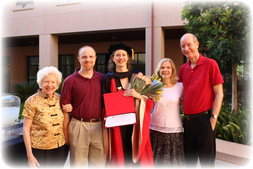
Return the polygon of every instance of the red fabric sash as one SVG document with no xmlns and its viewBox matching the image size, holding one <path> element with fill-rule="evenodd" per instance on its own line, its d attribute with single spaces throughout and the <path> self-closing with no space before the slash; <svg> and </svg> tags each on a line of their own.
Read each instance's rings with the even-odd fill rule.
<svg viewBox="0 0 253 169">
<path fill-rule="evenodd" d="M 150 131 L 149 127 L 151 120 L 150 111 L 152 110 L 154 101 L 149 99 L 147 99 L 145 110 L 145 113 L 143 121 L 144 121 L 143 124 L 142 137 L 142 141 L 139 152 L 140 166 L 143 167 L 154 167 L 154 163 L 152 150 L 150 138 Z"/>
<path fill-rule="evenodd" d="M 112 144 L 111 148 L 112 153 L 111 160 L 111 166 L 123 167 L 125 166 L 124 159 L 124 154 L 123 150 L 122 139 L 121 134 L 120 127 L 115 127 L 111 130 L 113 130 L 112 135 Z M 114 79 L 111 79 L 111 87 L 110 85 L 111 92 L 117 92 L 116 84 Z"/>
<path fill-rule="evenodd" d="M 139 152 L 140 167 L 154 167 L 154 163 L 150 138 L 150 134 L 149 127 L 151 119 L 150 114 L 150 112 L 153 107 L 153 101 L 149 99 L 147 99 L 144 118 L 142 134 L 142 141 Z M 120 127 L 115 127 L 112 129 L 111 152 L 111 166 L 114 167 L 125 167 L 124 156 Z M 114 79 L 111 79 L 111 92 L 117 92 L 116 84 Z"/>
</svg>

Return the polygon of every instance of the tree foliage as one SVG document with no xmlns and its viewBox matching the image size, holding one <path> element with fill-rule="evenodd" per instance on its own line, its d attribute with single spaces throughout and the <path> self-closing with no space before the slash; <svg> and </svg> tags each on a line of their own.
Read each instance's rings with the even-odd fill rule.
<svg viewBox="0 0 253 169">
<path fill-rule="evenodd" d="M 242 61 L 249 56 L 250 36 L 250 11 L 249 7 L 245 4 L 241 2 L 217 2 L 213 3 L 207 2 L 187 2 L 183 10 L 182 15 L 182 20 L 186 20 L 188 21 L 185 25 L 186 31 L 195 34 L 199 41 L 200 42 L 199 51 L 209 57 L 213 58 L 219 63 L 221 67 L 225 67 L 234 63 L 238 64 Z"/>
<path fill-rule="evenodd" d="M 227 68 L 230 64 L 232 67 L 232 111 L 238 109 L 237 100 L 237 65 L 245 61 L 249 57 L 250 51 L 250 24 L 251 16 L 249 7 L 245 3 L 241 2 L 217 2 L 213 3 L 204 1 L 206 2 L 187 2 L 182 12 L 182 20 L 189 21 L 185 25 L 186 31 L 195 34 L 199 41 L 200 42 L 199 51 L 206 56 L 215 59 L 222 68 Z"/>
</svg>

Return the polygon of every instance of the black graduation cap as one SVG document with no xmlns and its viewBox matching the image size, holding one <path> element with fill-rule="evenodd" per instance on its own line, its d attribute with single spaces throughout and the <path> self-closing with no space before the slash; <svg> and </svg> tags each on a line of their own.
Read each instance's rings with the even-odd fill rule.
<svg viewBox="0 0 253 169">
<path fill-rule="evenodd" d="M 109 48 L 108 49 L 109 54 L 112 55 L 112 53 L 116 50 L 121 49 L 126 51 L 130 57 L 131 56 L 132 56 L 132 60 L 134 60 L 134 52 L 132 48 L 130 47 L 132 46 L 129 46 L 121 42 L 119 43 L 117 43 L 111 44 Z"/>
</svg>

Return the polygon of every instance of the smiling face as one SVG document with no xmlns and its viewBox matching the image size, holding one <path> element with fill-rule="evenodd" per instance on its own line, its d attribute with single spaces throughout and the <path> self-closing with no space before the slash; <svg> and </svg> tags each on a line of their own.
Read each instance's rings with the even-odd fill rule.
<svg viewBox="0 0 253 169">
<path fill-rule="evenodd" d="M 117 68 L 121 68 L 123 67 L 127 68 L 127 62 L 129 58 L 129 57 L 126 51 L 124 50 L 118 49 L 120 50 L 115 51 L 113 56 L 112 59 L 115 63 L 116 64 L 116 68 L 119 67 Z"/>
<path fill-rule="evenodd" d="M 58 86 L 57 78 L 54 74 L 50 74 L 46 76 L 42 81 L 41 88 L 42 86 L 42 91 L 46 94 L 51 98 L 56 90 L 57 90 Z"/>
<path fill-rule="evenodd" d="M 169 61 L 164 61 L 161 66 L 160 69 L 159 73 L 160 75 L 161 77 L 162 75 L 162 79 L 167 79 L 171 78 L 173 72 L 171 62 Z"/>
<path fill-rule="evenodd" d="M 93 48 L 88 47 L 84 47 L 86 48 L 81 49 L 79 53 L 78 60 L 79 61 L 82 68 L 86 70 L 92 70 L 95 64 L 96 60 L 96 53 Z"/>
<path fill-rule="evenodd" d="M 182 53 L 193 63 L 197 61 L 199 56 L 198 50 L 199 44 L 200 43 L 196 40 L 194 40 L 193 36 L 190 34 L 186 34 L 181 38 L 180 43 L 180 45 Z"/>
</svg>

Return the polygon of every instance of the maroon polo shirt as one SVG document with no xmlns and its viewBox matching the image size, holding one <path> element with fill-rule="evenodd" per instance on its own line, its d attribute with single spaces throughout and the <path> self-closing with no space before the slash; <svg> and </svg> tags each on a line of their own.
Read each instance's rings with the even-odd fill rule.
<svg viewBox="0 0 253 169">
<path fill-rule="evenodd" d="M 216 61 L 212 59 L 204 57 L 201 53 L 199 59 L 193 70 L 191 67 L 191 65 L 190 61 L 181 66 L 179 73 L 179 82 L 183 82 L 184 91 L 183 108 L 185 114 L 197 114 L 208 110 L 212 108 L 213 106 L 214 98 L 214 94 L 213 87 L 218 84 L 224 83 L 222 75 L 221 75 L 219 67 Z"/>
<path fill-rule="evenodd" d="M 95 71 L 91 79 L 83 77 L 82 75 L 77 72 L 81 69 L 77 68 L 73 74 L 67 77 L 64 81 L 62 86 L 61 97 L 61 105 L 70 104 L 73 106 L 73 110 L 71 113 L 71 115 L 76 117 L 88 119 L 97 118 L 101 117 L 101 96 L 102 82 L 103 74 L 100 73 Z"/>
</svg>

